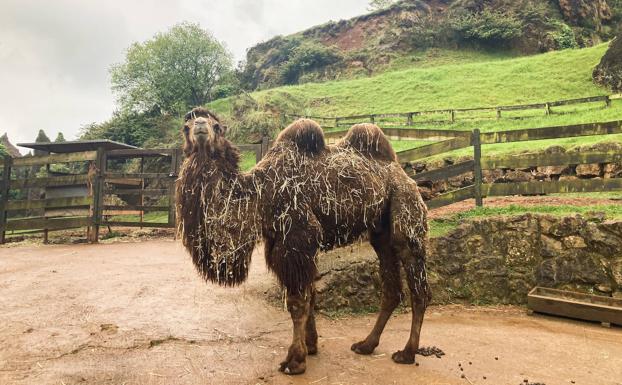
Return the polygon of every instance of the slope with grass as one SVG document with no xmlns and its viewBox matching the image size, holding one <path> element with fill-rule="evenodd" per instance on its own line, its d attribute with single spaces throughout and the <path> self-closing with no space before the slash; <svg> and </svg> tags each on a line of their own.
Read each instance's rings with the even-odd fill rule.
<svg viewBox="0 0 622 385">
<path fill-rule="evenodd" d="M 388 72 L 368 78 L 280 87 L 269 90 L 252 93 L 253 98 L 265 101 L 273 107 L 288 105 L 295 99 L 300 105 L 300 111 L 281 111 L 292 113 L 302 113 L 307 115 L 336 116 L 457 108 L 463 108 L 532 103 L 608 94 L 607 90 L 594 84 L 591 76 L 593 69 L 607 50 L 607 43 L 590 48 L 559 51 L 526 57 L 508 58 L 482 55 L 479 63 L 469 60 L 466 64 L 454 63 L 434 67 L 416 68 Z M 210 106 L 216 111 L 226 115 L 230 114 L 231 98 L 214 101 Z"/>
</svg>

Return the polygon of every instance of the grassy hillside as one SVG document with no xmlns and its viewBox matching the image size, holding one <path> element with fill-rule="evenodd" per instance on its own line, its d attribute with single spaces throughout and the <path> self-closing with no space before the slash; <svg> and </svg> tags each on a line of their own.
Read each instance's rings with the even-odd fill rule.
<svg viewBox="0 0 622 385">
<path fill-rule="evenodd" d="M 463 108 L 539 102 L 606 94 L 607 90 L 594 84 L 591 77 L 592 71 L 606 51 L 607 43 L 590 48 L 559 51 L 527 57 L 488 60 L 485 56 L 482 61 L 394 71 L 368 78 L 320 83 L 312 83 L 296 86 L 286 86 L 250 94 L 256 99 L 269 101 L 273 105 L 289 105 L 295 99 L 303 110 L 286 112 L 328 116 L 340 116 L 373 113 L 400 112 L 449 108 Z M 229 114 L 230 100 L 225 99 L 213 102 L 210 106 L 218 112 Z"/>
</svg>

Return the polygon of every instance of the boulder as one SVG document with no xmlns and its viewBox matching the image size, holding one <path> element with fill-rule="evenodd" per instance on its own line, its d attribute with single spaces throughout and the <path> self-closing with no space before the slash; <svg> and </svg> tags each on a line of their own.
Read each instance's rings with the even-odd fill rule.
<svg viewBox="0 0 622 385">
<path fill-rule="evenodd" d="M 576 175 L 581 178 L 592 178 L 599 177 L 601 174 L 601 168 L 600 164 L 595 163 L 597 164 L 583 164 L 577 165 L 576 170 Z"/>
</svg>

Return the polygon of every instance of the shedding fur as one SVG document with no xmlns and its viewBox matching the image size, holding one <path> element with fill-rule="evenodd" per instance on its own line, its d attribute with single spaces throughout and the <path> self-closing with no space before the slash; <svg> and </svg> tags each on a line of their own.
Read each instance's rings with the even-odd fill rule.
<svg viewBox="0 0 622 385">
<path fill-rule="evenodd" d="M 424 310 L 431 298 L 425 268 L 427 231 L 427 209 L 414 181 L 404 173 L 389 142 L 376 125 L 355 125 L 339 144 L 332 146 L 325 145 L 322 129 L 313 120 L 304 119 L 298 120 L 282 131 L 264 158 L 249 172 L 239 171 L 239 153 L 224 136 L 217 118 L 207 110 L 194 110 L 188 114 L 183 130 L 188 152 L 180 173 L 177 189 L 179 228 L 184 245 L 190 254 L 197 270 L 204 279 L 226 286 L 238 285 L 247 278 L 251 255 L 256 244 L 263 239 L 267 266 L 287 290 L 289 307 L 294 323 L 294 341 L 280 370 L 290 373 L 301 373 L 305 370 L 304 356 L 317 348 L 317 334 L 313 320 L 312 299 L 314 295 L 313 283 L 318 273 L 315 262 L 318 252 L 350 244 L 365 235 L 369 236 L 383 266 L 383 304 L 379 324 L 366 340 L 352 346 L 354 351 L 363 354 L 373 351 L 386 320 L 399 301 L 399 264 L 404 268 L 411 293 L 411 301 L 418 314 L 413 316 L 413 332 L 405 350 L 398 352 L 393 358 L 396 362 L 413 363 Z M 209 121 L 209 141 L 204 136 L 205 122 L 199 115 Z M 194 130 L 196 120 L 200 129 Z"/>
</svg>

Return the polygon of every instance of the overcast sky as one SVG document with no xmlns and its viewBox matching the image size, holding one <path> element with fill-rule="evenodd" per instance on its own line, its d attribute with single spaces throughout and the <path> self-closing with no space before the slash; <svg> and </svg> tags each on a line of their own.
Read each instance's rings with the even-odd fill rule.
<svg viewBox="0 0 622 385">
<path fill-rule="evenodd" d="M 109 67 L 123 60 L 125 50 L 131 43 L 151 38 L 156 33 L 183 21 L 197 22 L 210 31 L 232 51 L 237 61 L 243 59 L 247 48 L 278 34 L 288 34 L 331 20 L 345 19 L 364 13 L 369 0 L 104 0 L 0 0 L 0 134 L 7 132 L 12 143 L 33 142 L 39 129 L 44 129 L 52 141 L 60 130 L 68 140 L 75 139 L 81 125 L 102 121 L 110 117 L 114 109 L 114 98 L 110 90 Z"/>
</svg>

